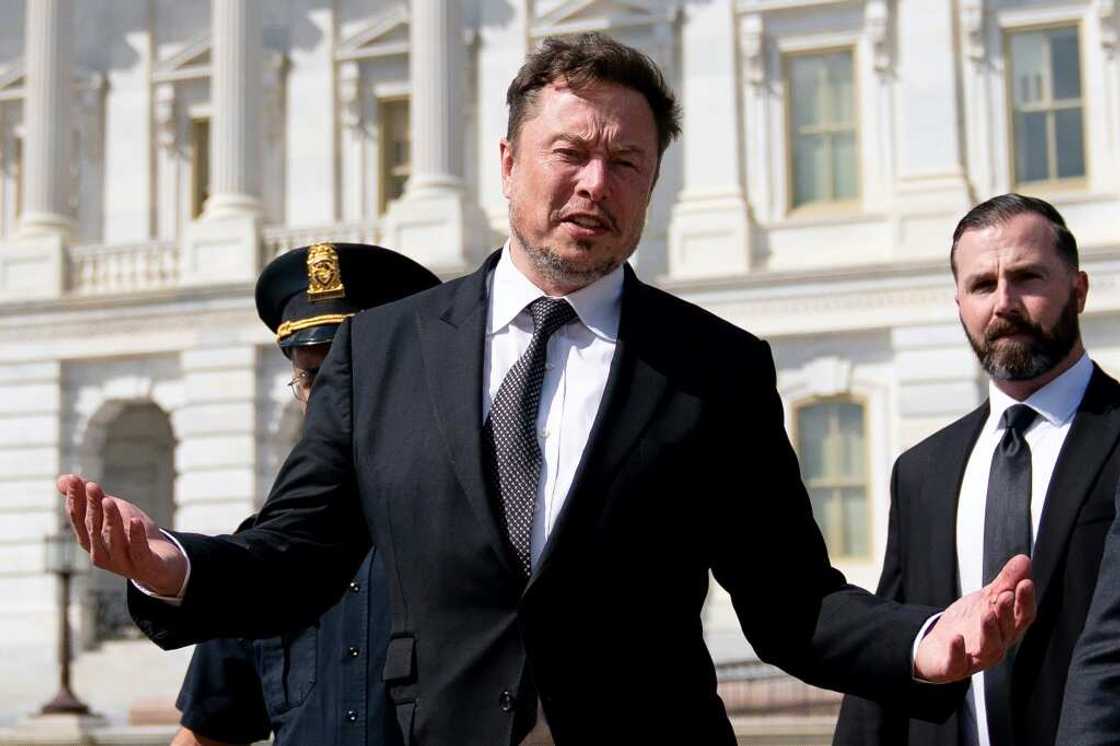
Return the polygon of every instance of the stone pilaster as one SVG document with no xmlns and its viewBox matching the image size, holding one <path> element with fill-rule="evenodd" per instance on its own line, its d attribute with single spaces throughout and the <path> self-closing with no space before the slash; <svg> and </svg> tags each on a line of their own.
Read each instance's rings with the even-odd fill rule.
<svg viewBox="0 0 1120 746">
<path fill-rule="evenodd" d="M 393 204 L 385 217 L 384 240 L 389 247 L 401 250 L 432 268 L 454 271 L 467 268 L 490 242 L 486 221 L 474 198 L 469 195 L 463 180 L 462 122 L 467 60 L 461 4 L 432 0 L 413 0 L 411 5 L 409 66 L 411 89 L 411 175 L 402 198 Z"/>
<path fill-rule="evenodd" d="M 736 28 L 731 0 L 717 1 L 689 7 L 684 20 L 681 58 L 682 74 L 683 144 L 683 189 L 673 211 L 669 229 L 669 268 L 671 277 L 690 278 L 746 273 L 750 268 L 750 218 L 742 182 L 741 119 L 738 104 L 736 65 Z"/>
<path fill-rule="evenodd" d="M 185 388 L 185 404 L 172 414 L 174 431 L 179 439 L 175 455 L 176 473 L 176 497 L 175 528 L 206 533 L 228 533 L 254 510 L 257 503 L 256 462 L 256 350 L 253 346 L 219 347 L 207 346 L 183 352 L 181 359 Z"/>
<path fill-rule="evenodd" d="M 959 48 L 953 4 L 947 0 L 905 0 L 898 4 L 898 38 L 906 41 L 898 47 L 898 106 L 901 134 L 895 204 L 901 217 L 897 245 L 906 258 L 943 256 L 946 237 L 951 235 L 955 222 L 971 207 L 972 197 L 964 167 L 961 131 L 961 92 L 957 65 L 932 65 L 929 60 L 946 59 L 947 51 Z"/>
</svg>

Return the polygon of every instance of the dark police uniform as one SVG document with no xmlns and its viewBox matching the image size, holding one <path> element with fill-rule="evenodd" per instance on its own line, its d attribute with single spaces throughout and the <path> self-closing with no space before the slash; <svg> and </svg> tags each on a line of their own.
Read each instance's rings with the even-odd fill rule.
<svg viewBox="0 0 1120 746">
<path fill-rule="evenodd" d="M 396 746 L 402 740 L 386 696 L 382 675 L 391 627 L 390 610 L 384 566 L 376 548 L 366 556 L 340 600 L 314 624 L 283 637 L 252 641 L 239 639 L 213 640 L 197 646 L 177 701 L 182 725 L 196 734 L 227 743 L 241 744 L 264 740 L 272 733 L 276 746 Z M 395 300 L 439 283 L 437 278 L 414 261 L 379 247 L 351 244 L 318 244 L 286 253 L 268 265 L 257 282 L 256 297 L 259 316 L 277 334 L 279 347 L 290 356 L 292 347 L 329 343 L 342 320 L 360 310 Z M 238 530 L 251 526 L 252 516 Z"/>
</svg>

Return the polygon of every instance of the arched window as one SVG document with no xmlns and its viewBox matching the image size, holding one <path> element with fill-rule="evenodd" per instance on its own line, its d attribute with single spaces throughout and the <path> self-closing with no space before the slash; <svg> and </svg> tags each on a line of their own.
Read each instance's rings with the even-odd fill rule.
<svg viewBox="0 0 1120 746">
<path fill-rule="evenodd" d="M 869 501 L 868 457 L 864 404 L 847 397 L 812 400 L 795 407 L 795 439 L 804 482 L 810 495 L 814 516 L 826 540 L 830 554 L 835 558 L 869 558 L 871 553 Z"/>
<path fill-rule="evenodd" d="M 156 404 L 145 402 L 126 405 L 106 426 L 104 440 L 99 454 L 102 467 L 100 483 L 109 494 L 125 496 L 148 514 L 159 526 L 173 525 L 174 455 L 175 442 L 169 416 Z M 125 587 L 120 578 L 105 571 L 95 569 L 89 579 L 88 611 L 92 614 L 92 643 L 108 640 L 139 637 L 139 632 L 131 622 L 127 609 Z"/>
</svg>

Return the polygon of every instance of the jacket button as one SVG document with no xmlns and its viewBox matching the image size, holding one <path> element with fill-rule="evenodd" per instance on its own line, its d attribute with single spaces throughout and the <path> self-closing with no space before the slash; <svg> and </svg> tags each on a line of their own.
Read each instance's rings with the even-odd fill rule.
<svg viewBox="0 0 1120 746">
<path fill-rule="evenodd" d="M 354 593 L 358 593 L 360 590 L 360 585 L 356 581 L 352 581 L 349 585 L 349 590 Z"/>
<path fill-rule="evenodd" d="M 356 722 L 358 718 L 358 714 L 355 710 L 351 709 L 346 711 L 345 715 L 345 719 L 349 722 Z"/>
<path fill-rule="evenodd" d="M 512 693 L 508 689 L 502 691 L 498 701 L 500 709 L 504 712 L 511 712 L 514 708 L 514 698 Z"/>
<path fill-rule="evenodd" d="M 355 646 L 351 646 L 347 648 L 347 653 L 351 658 L 355 658 L 359 656 L 360 652 L 359 648 Z"/>
</svg>

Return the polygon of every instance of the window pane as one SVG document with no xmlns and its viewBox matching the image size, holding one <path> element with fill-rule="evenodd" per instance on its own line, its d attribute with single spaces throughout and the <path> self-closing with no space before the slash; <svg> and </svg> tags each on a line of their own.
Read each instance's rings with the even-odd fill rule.
<svg viewBox="0 0 1120 746">
<path fill-rule="evenodd" d="M 1041 112 L 1033 113 L 1017 113 L 1015 117 L 1015 131 L 1016 175 L 1018 182 L 1047 180 L 1049 176 L 1047 152 L 1046 121 L 1046 113 Z"/>
<path fill-rule="evenodd" d="M 870 554 L 869 523 L 866 494 L 863 487 L 843 489 L 841 498 L 844 534 L 844 549 L 843 554 L 850 556 L 866 556 Z"/>
<path fill-rule="evenodd" d="M 1050 57 L 1053 85 L 1052 98 L 1057 99 L 1080 99 L 1081 92 L 1079 49 L 1077 29 L 1072 27 L 1052 31 L 1049 35 Z"/>
<path fill-rule="evenodd" d="M 823 59 L 815 56 L 797 56 L 790 61 L 790 81 L 793 107 L 792 118 L 795 131 L 807 125 L 817 125 L 824 121 L 822 89 L 822 80 L 826 73 Z"/>
<path fill-rule="evenodd" d="M 794 194 L 794 206 L 829 198 L 828 173 L 828 156 L 826 136 L 810 135 L 796 138 L 794 158 L 795 181 Z"/>
<path fill-rule="evenodd" d="M 823 406 L 817 405 L 803 407 L 798 410 L 798 449 L 803 477 L 808 480 L 817 479 L 826 476 L 824 461 L 824 445 L 827 432 L 827 412 Z"/>
<path fill-rule="evenodd" d="M 1082 117 L 1082 109 L 1067 109 L 1055 112 L 1055 119 L 1057 150 L 1057 174 L 1058 178 L 1080 177 L 1085 175 Z"/>
<path fill-rule="evenodd" d="M 858 167 L 854 134 L 848 133 L 835 136 L 832 141 L 833 145 L 832 153 L 833 159 L 832 167 L 833 175 L 833 197 L 837 200 L 851 200 L 858 198 Z"/>
<path fill-rule="evenodd" d="M 1017 33 L 1011 37 L 1012 78 L 1013 99 L 1017 109 L 1024 104 L 1041 103 L 1047 96 L 1044 87 L 1046 64 L 1044 48 L 1044 32 Z"/>
<path fill-rule="evenodd" d="M 838 424 L 838 428 L 843 445 L 839 476 L 849 479 L 863 479 L 866 467 L 866 459 L 863 428 L 864 424 L 863 406 L 853 403 L 841 403 L 835 405 Z"/>
<path fill-rule="evenodd" d="M 816 488 L 809 490 L 809 494 L 814 518 L 828 544 L 830 552 L 838 550 L 831 539 L 838 527 L 830 515 L 833 491 L 831 488 Z"/>
<path fill-rule="evenodd" d="M 834 124 L 852 124 L 854 120 L 854 96 L 852 55 L 849 51 L 829 55 L 826 59 L 827 71 L 831 92 L 831 104 L 829 121 Z"/>
</svg>

